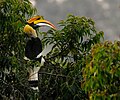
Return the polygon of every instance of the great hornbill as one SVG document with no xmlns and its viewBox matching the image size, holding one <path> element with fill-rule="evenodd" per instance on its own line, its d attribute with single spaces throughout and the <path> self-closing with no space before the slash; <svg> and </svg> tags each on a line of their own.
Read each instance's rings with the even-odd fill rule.
<svg viewBox="0 0 120 100">
<path fill-rule="evenodd" d="M 28 40 L 25 48 L 25 55 L 28 59 L 32 60 L 36 60 L 41 61 L 41 59 L 42 45 L 41 40 L 40 40 L 36 31 L 36 28 L 43 26 L 48 26 L 54 29 L 56 29 L 54 25 L 50 22 L 46 20 L 43 20 L 45 19 L 41 16 L 37 16 L 33 17 L 27 21 L 27 23 L 24 28 L 24 31 L 30 39 Z"/>
</svg>

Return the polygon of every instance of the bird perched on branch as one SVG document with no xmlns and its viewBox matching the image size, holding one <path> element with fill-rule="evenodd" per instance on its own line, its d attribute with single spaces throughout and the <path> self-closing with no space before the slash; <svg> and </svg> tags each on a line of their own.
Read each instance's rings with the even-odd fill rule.
<svg viewBox="0 0 120 100">
<path fill-rule="evenodd" d="M 56 29 L 54 25 L 50 22 L 46 20 L 43 20 L 45 19 L 41 16 L 37 16 L 33 17 L 27 21 L 27 23 L 24 28 L 24 31 L 30 39 L 28 40 L 25 48 L 25 55 L 28 59 L 32 60 L 36 60 L 41 61 L 41 59 L 42 53 L 41 55 L 42 49 L 42 45 L 41 40 L 40 40 L 36 31 L 37 28 L 39 27 L 46 26 L 50 27 L 54 29 Z"/>
</svg>

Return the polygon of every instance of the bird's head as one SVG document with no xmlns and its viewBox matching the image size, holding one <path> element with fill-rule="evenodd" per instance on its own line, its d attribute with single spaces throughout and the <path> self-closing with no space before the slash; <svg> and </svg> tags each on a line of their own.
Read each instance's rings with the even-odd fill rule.
<svg viewBox="0 0 120 100">
<path fill-rule="evenodd" d="M 25 33 L 30 37 L 37 37 L 37 34 L 35 29 L 39 27 L 46 26 L 50 27 L 54 29 L 56 29 L 56 27 L 50 22 L 46 20 L 41 16 L 37 16 L 33 17 L 27 21 L 27 25 L 25 25 L 24 30 Z"/>
</svg>

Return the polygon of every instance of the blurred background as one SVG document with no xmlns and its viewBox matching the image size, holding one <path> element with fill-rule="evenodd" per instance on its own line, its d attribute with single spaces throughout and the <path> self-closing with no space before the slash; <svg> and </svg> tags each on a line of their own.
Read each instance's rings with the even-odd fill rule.
<svg viewBox="0 0 120 100">
<path fill-rule="evenodd" d="M 32 1 L 33 6 L 37 8 L 37 14 L 40 15 L 44 16 L 44 18 L 48 20 L 53 23 L 53 24 L 57 26 L 58 30 L 59 28 L 58 23 L 60 20 L 64 20 L 67 16 L 69 14 L 71 14 L 76 15 L 82 17 L 80 16 L 85 16 L 91 18 L 95 21 L 97 29 L 101 31 L 104 31 L 105 40 L 112 40 L 112 41 L 116 40 L 120 40 L 120 0 L 30 0 L 31 3 Z"/>
</svg>

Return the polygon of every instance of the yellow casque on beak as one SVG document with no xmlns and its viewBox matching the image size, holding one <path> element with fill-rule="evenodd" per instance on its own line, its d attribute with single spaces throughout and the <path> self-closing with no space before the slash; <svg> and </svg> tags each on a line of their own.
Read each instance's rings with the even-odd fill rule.
<svg viewBox="0 0 120 100">
<path fill-rule="evenodd" d="M 38 15 L 39 16 L 35 16 L 29 19 L 29 20 L 26 22 L 30 24 L 37 20 L 43 19 L 43 17 Z"/>
<path fill-rule="evenodd" d="M 37 36 L 36 30 L 35 30 L 29 25 L 25 25 L 24 30 L 24 31 L 29 37 L 33 37 L 36 38 Z"/>
<path fill-rule="evenodd" d="M 41 26 L 48 26 L 54 29 L 56 29 L 56 27 L 50 22 L 46 20 L 37 20 L 33 22 L 34 24 L 35 25 L 40 27 Z"/>
</svg>

